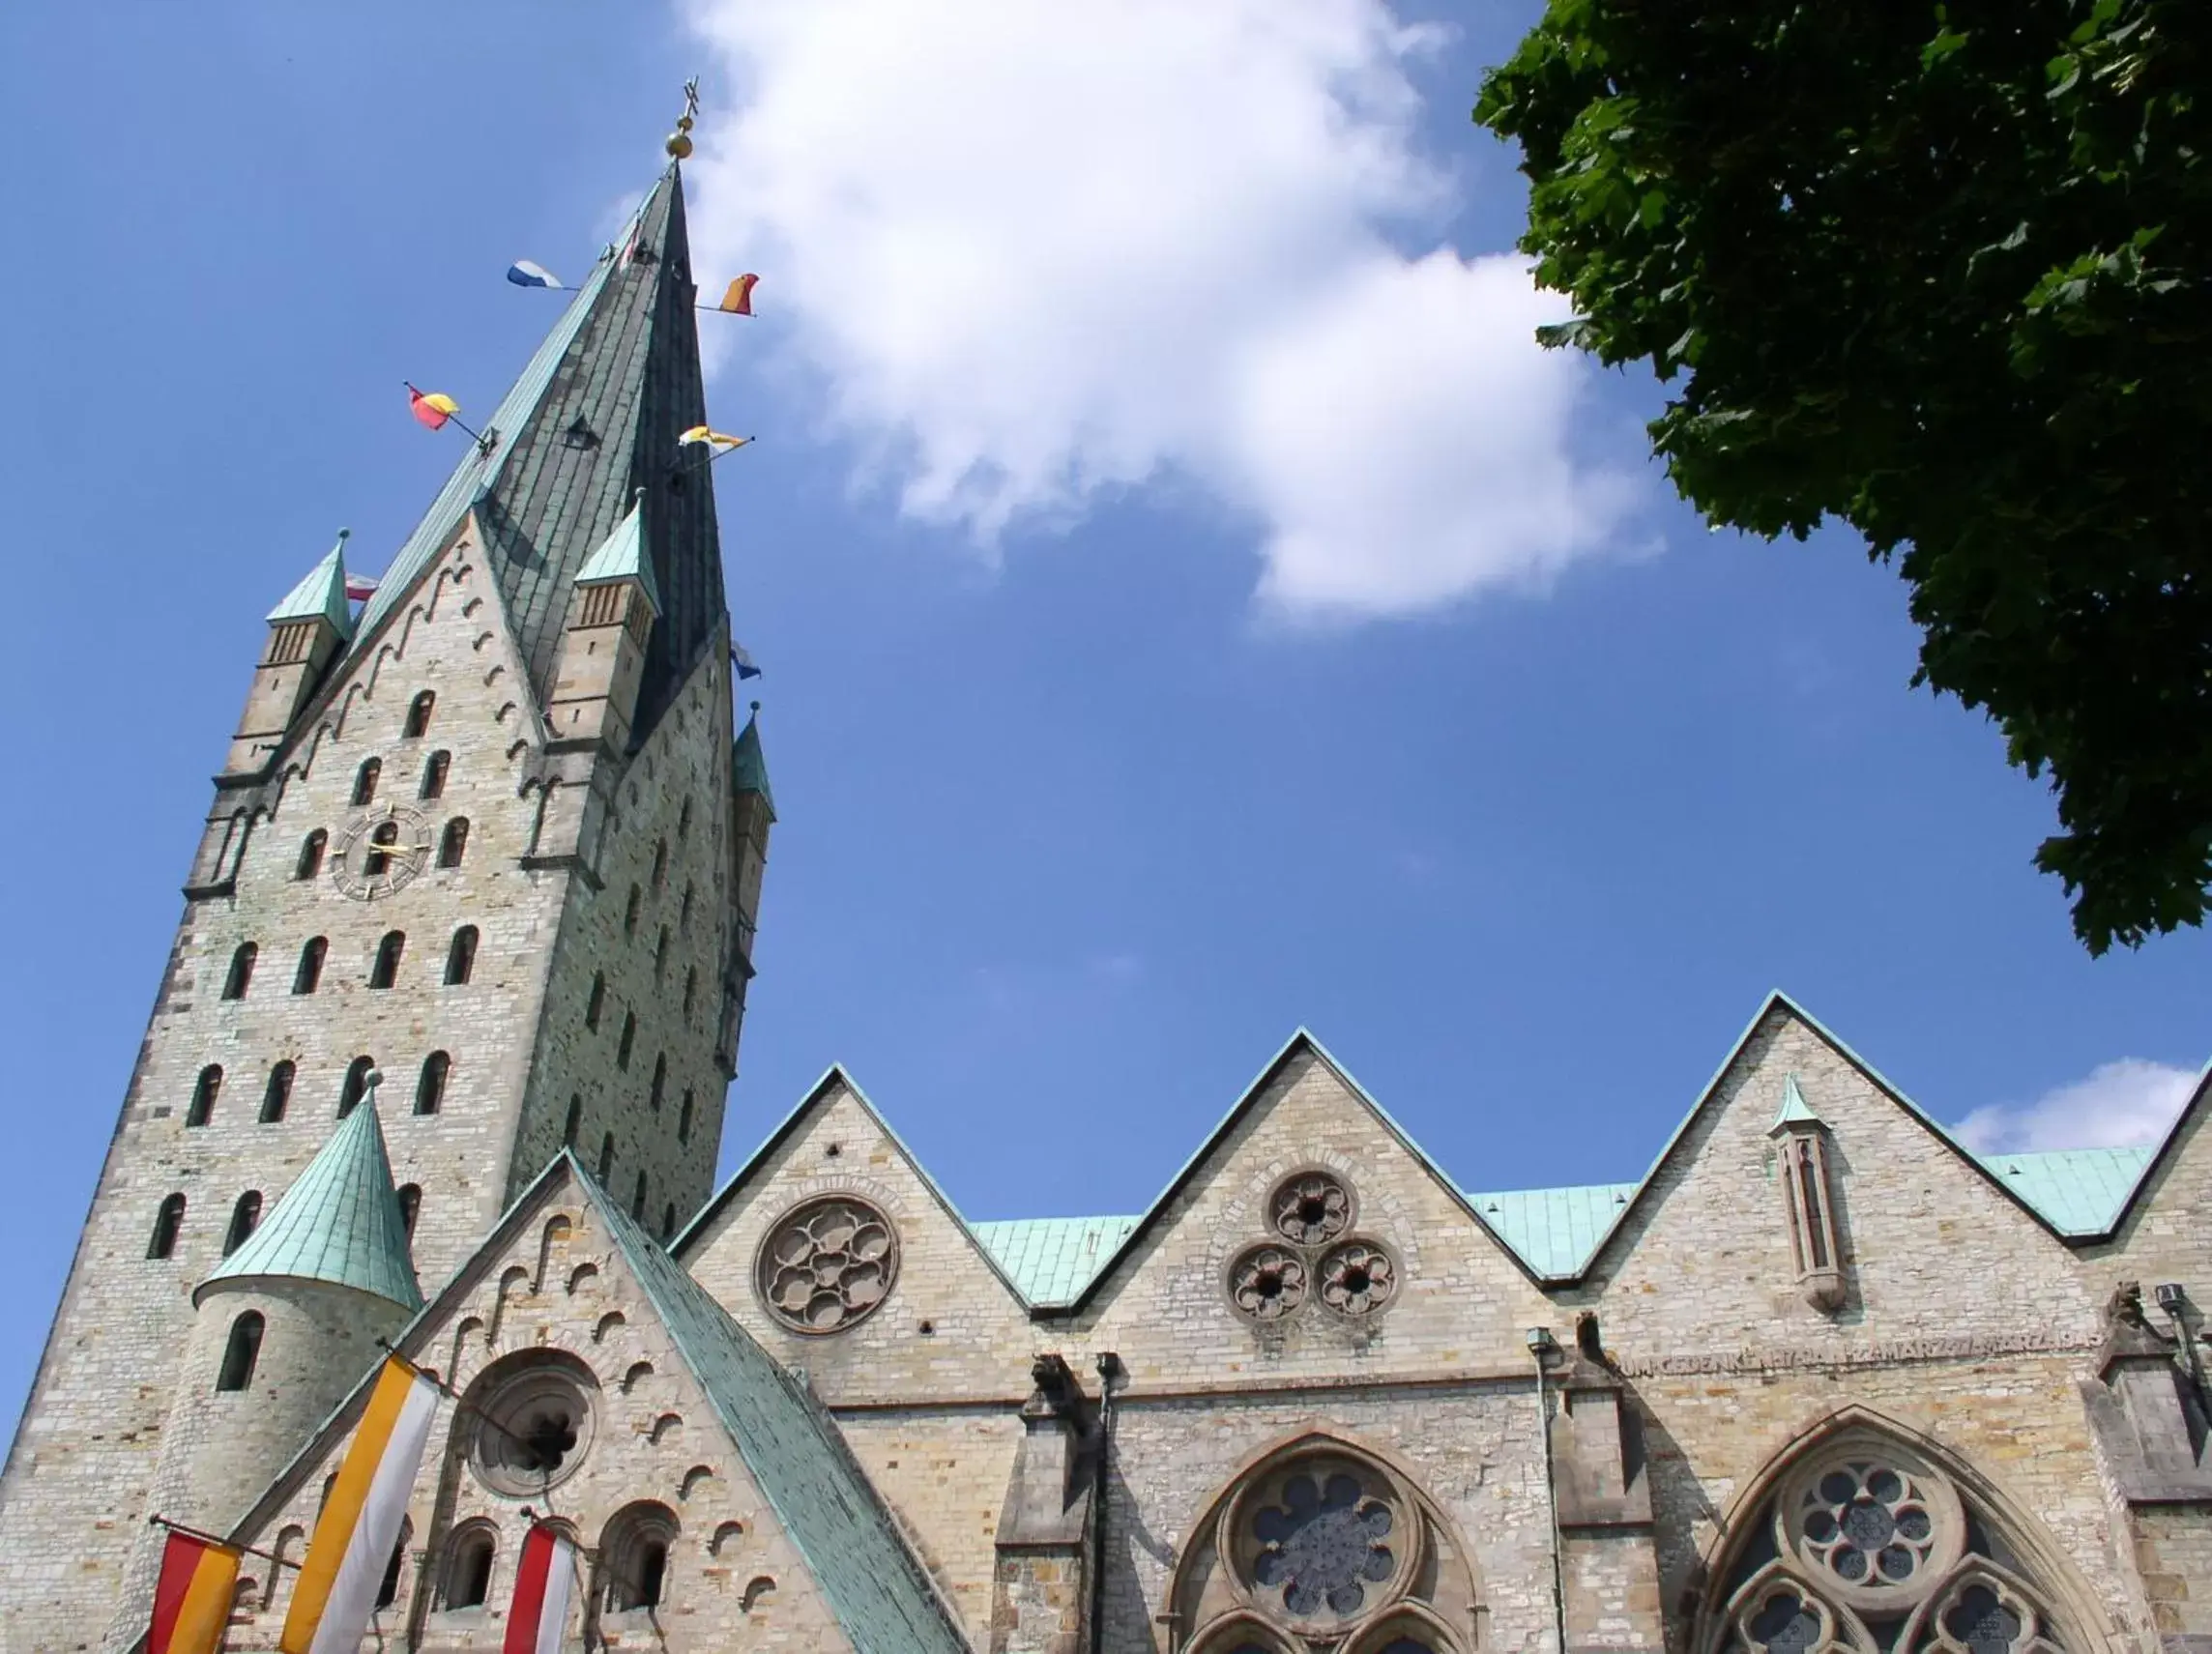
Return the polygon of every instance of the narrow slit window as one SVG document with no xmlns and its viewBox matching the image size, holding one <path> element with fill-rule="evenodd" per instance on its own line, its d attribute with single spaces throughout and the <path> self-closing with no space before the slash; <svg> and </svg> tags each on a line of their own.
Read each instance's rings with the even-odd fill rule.
<svg viewBox="0 0 2212 1654">
<path fill-rule="evenodd" d="M 410 703 L 403 729 L 403 739 L 419 739 L 427 733 L 435 704 L 434 692 L 425 690 L 417 694 Z"/>
<path fill-rule="evenodd" d="M 656 891 L 663 887 L 667 869 L 668 852 L 666 840 L 657 840 L 652 869 L 651 882 L 652 887 Z"/>
<path fill-rule="evenodd" d="M 250 941 L 240 944 L 233 953 L 221 992 L 221 998 L 226 1001 L 244 1000 L 248 990 L 258 953 L 257 944 Z"/>
<path fill-rule="evenodd" d="M 681 842 L 687 838 L 692 819 L 692 802 L 686 798 L 682 808 L 678 829 L 678 837 Z"/>
<path fill-rule="evenodd" d="M 259 1116 L 260 1123 L 276 1123 L 284 1120 L 296 1075 L 296 1063 L 284 1059 L 272 1067 L 266 1087 Z"/>
<path fill-rule="evenodd" d="M 263 1199 L 259 1191 L 249 1190 L 240 1196 L 235 1204 L 222 1247 L 222 1255 L 226 1257 L 233 1253 L 251 1235 L 261 1217 Z"/>
<path fill-rule="evenodd" d="M 643 1224 L 648 1199 L 648 1174 L 642 1171 L 637 1175 L 630 1211 L 631 1221 Z"/>
<path fill-rule="evenodd" d="M 471 925 L 457 928 L 450 945 L 445 976 L 446 985 L 465 985 L 470 982 L 479 941 L 478 927 Z"/>
<path fill-rule="evenodd" d="M 216 1387 L 218 1392 L 241 1392 L 249 1389 L 260 1351 L 265 1322 L 260 1312 L 247 1311 L 238 1317 L 231 1325 Z"/>
<path fill-rule="evenodd" d="M 664 1053 L 656 1057 L 650 1090 L 650 1106 L 655 1114 L 660 1110 L 663 1100 L 667 1070 L 667 1059 Z"/>
<path fill-rule="evenodd" d="M 684 1093 L 679 1117 L 678 1135 L 680 1144 L 687 1144 L 691 1133 L 694 1111 L 694 1094 L 692 1088 L 686 1088 Z"/>
<path fill-rule="evenodd" d="M 670 1201 L 664 1207 L 660 1228 L 660 1238 L 664 1243 L 671 1238 L 675 1231 L 677 1214 L 674 1203 Z"/>
<path fill-rule="evenodd" d="M 416 1095 L 414 1112 L 419 1116 L 437 1115 L 441 1110 L 451 1067 L 451 1057 L 446 1051 L 434 1051 L 424 1059 L 421 1072 Z"/>
<path fill-rule="evenodd" d="M 1813 1145 L 1806 1143 L 1797 1146 L 1796 1167 L 1809 1266 L 1814 1269 L 1827 1269 L 1831 1262 L 1826 1234 L 1827 1224 L 1823 1193 L 1819 1186 L 1819 1168 Z"/>
<path fill-rule="evenodd" d="M 634 936 L 641 909 L 642 891 L 640 886 L 633 884 L 629 888 L 626 900 L 624 921 L 625 936 Z"/>
<path fill-rule="evenodd" d="M 451 754 L 448 750 L 441 749 L 431 753 L 425 762 L 420 786 L 419 796 L 422 800 L 434 800 L 443 798 L 450 770 Z"/>
<path fill-rule="evenodd" d="M 321 871 L 328 843 L 327 831 L 318 828 L 308 834 L 303 842 L 293 877 L 299 881 L 310 881 L 318 877 Z"/>
<path fill-rule="evenodd" d="M 615 1149 L 613 1134 L 609 1132 L 603 1136 L 598 1158 L 597 1171 L 597 1179 L 603 1186 L 610 1177 L 613 1165 Z"/>
<path fill-rule="evenodd" d="M 663 979 L 670 938 L 670 933 L 664 925 L 659 931 L 654 957 L 654 975 L 656 985 Z"/>
<path fill-rule="evenodd" d="M 405 933 L 394 930 L 386 934 L 379 943 L 368 983 L 371 989 L 389 989 L 393 986 L 405 944 Z"/>
<path fill-rule="evenodd" d="M 317 935 L 304 944 L 296 971 L 292 990 L 293 995 L 313 995 L 317 990 L 328 951 L 328 939 Z"/>
<path fill-rule="evenodd" d="M 693 1017 L 696 997 L 697 977 L 696 968 L 687 968 L 683 993 L 681 1009 L 685 1025 L 689 1026 Z"/>
<path fill-rule="evenodd" d="M 443 869 L 456 868 L 462 865 L 469 834 L 469 823 L 466 818 L 454 817 L 447 823 L 442 832 L 438 856 L 438 866 Z"/>
<path fill-rule="evenodd" d="M 381 773 L 381 763 L 379 758 L 371 757 L 363 762 L 357 770 L 352 796 L 352 803 L 356 806 L 364 806 L 373 801 Z"/>
<path fill-rule="evenodd" d="M 421 1186 L 410 1183 L 400 1187 L 396 1193 L 405 1236 L 411 1242 L 420 1209 L 422 1195 Z"/>
<path fill-rule="evenodd" d="M 172 1193 L 164 1199 L 160 1207 L 150 1239 L 147 1254 L 149 1260 L 168 1260 L 174 1255 L 186 1210 L 186 1197 L 181 1193 Z"/>
<path fill-rule="evenodd" d="M 687 884 L 683 895 L 680 908 L 679 928 L 680 933 L 689 935 L 694 900 L 694 885 Z"/>
<path fill-rule="evenodd" d="M 373 1059 L 364 1055 L 356 1058 L 348 1067 L 342 1086 L 338 1108 L 338 1118 L 346 1118 L 367 1094 L 369 1075 L 375 1071 Z"/>
<path fill-rule="evenodd" d="M 617 1054 L 618 1068 L 625 1071 L 628 1069 L 635 1037 L 636 1022 L 634 1012 L 626 1012 Z"/>
<path fill-rule="evenodd" d="M 563 1134 L 563 1146 L 572 1150 L 578 1142 L 582 1112 L 581 1094 L 572 1094 L 567 1113 Z"/>
<path fill-rule="evenodd" d="M 220 1064 L 209 1064 L 199 1071 L 184 1123 L 189 1127 L 202 1127 L 210 1123 L 222 1085 L 224 1072 Z"/>
</svg>

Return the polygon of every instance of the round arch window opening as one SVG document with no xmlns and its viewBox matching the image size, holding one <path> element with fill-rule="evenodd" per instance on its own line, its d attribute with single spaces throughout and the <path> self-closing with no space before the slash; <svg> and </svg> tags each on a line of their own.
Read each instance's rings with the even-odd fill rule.
<svg viewBox="0 0 2212 1654">
<path fill-rule="evenodd" d="M 474 1419 L 468 1461 L 477 1478 L 493 1492 L 510 1497 L 530 1496 L 561 1484 L 576 1471 L 587 1455 L 597 1425 L 597 1385 L 587 1371 L 529 1351 L 494 1364 L 471 1388 L 465 1409 Z"/>
</svg>

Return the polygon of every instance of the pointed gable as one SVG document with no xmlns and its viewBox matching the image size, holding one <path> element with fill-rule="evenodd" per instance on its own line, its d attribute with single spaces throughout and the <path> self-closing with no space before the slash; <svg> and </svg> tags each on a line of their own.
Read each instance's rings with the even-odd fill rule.
<svg viewBox="0 0 2212 1654">
<path fill-rule="evenodd" d="M 213 1269 L 199 1290 L 216 1281 L 272 1277 L 317 1281 L 352 1288 L 417 1310 L 422 1304 L 374 1097 L 355 1108 L 247 1240 Z"/>
<path fill-rule="evenodd" d="M 346 580 L 342 552 L 349 531 L 341 530 L 333 548 L 266 617 L 271 624 L 297 621 L 327 621 L 344 638 L 351 638 L 354 621 L 346 595 Z"/>
<path fill-rule="evenodd" d="M 641 488 L 653 502 L 641 524 L 640 564 L 660 612 L 648 645 L 632 740 L 643 741 L 716 633 L 725 610 L 711 469 L 685 462 L 677 438 L 705 418 L 684 207 L 679 170 L 671 165 L 655 187 L 618 246 L 608 249 L 484 426 L 487 448 L 471 447 L 398 555 L 361 618 L 362 644 L 395 615 L 471 508 L 482 528 L 484 556 L 540 705 L 549 693 L 575 576 L 620 527 Z"/>
</svg>

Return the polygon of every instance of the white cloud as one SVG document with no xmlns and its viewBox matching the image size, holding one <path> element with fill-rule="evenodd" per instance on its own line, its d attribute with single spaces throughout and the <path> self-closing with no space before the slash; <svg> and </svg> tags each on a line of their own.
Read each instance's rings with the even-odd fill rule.
<svg viewBox="0 0 2212 1654">
<path fill-rule="evenodd" d="M 1417 152 L 1410 61 L 1441 44 L 1436 31 L 1400 26 L 1382 0 L 1128 0 L 1082 9 L 1019 0 L 692 0 L 690 19 L 738 88 L 740 113 L 702 122 L 691 229 L 702 280 L 751 268 L 794 363 L 820 384 L 830 431 L 858 443 L 914 517 L 963 527 L 987 548 L 1013 523 L 1071 520 L 1098 499 L 1149 481 L 1190 485 L 1257 530 L 1269 606 L 1298 616 L 1411 613 L 1490 586 L 1537 586 L 1570 561 L 1604 550 L 1631 502 L 1631 481 L 1570 457 L 1568 438 L 1589 368 L 1529 338 L 1564 303 L 1535 291 L 1518 256 L 1467 256 L 1435 241 L 1451 202 L 1449 179 Z M 1409 257 L 1389 241 L 1426 226 L 1425 251 Z"/>
<path fill-rule="evenodd" d="M 2198 1074 L 2136 1057 L 2102 1063 L 2085 1078 L 2055 1088 L 2024 1106 L 1988 1106 L 1971 1113 L 1953 1129 L 1970 1148 L 1985 1152 L 2149 1145 L 2161 1141 L 2197 1087 Z"/>
</svg>

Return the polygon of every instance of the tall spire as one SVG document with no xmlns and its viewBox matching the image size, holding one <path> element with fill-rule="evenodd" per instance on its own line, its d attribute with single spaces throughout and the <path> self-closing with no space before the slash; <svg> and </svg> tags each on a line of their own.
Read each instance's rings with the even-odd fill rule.
<svg viewBox="0 0 2212 1654">
<path fill-rule="evenodd" d="M 360 619 L 356 648 L 364 648 L 387 621 L 403 611 L 412 589 L 473 508 L 483 530 L 485 557 L 541 704 L 548 700 L 575 576 L 628 514 L 641 489 L 649 501 L 641 516 L 642 555 L 662 610 L 647 648 L 634 731 L 641 740 L 708 649 L 724 616 L 724 596 L 711 471 L 677 445 L 681 432 L 706 420 L 682 180 L 672 162 L 485 423 L 486 446 L 470 450 L 398 555 Z"/>
</svg>

